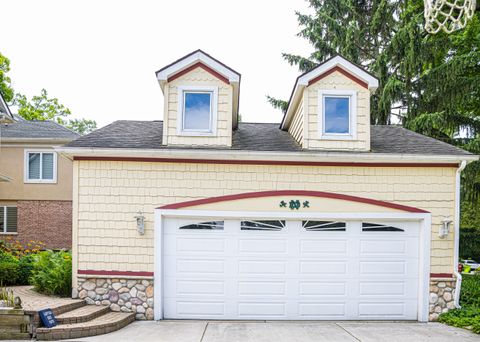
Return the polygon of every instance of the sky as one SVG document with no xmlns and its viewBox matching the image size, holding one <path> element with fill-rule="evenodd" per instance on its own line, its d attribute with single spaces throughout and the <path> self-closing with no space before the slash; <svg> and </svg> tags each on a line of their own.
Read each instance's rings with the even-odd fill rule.
<svg viewBox="0 0 480 342">
<path fill-rule="evenodd" d="M 15 90 L 28 96 L 37 95 L 43 87 L 73 112 L 72 117 L 95 119 L 100 127 L 117 120 L 161 120 L 163 116 L 163 96 L 155 76 L 155 71 L 194 50 L 199 48 L 241 73 L 240 113 L 244 122 L 280 122 L 282 114 L 266 102 L 266 94 L 287 100 L 299 73 L 297 68 L 284 61 L 280 53 L 287 52 L 308 56 L 313 50 L 306 40 L 296 36 L 300 29 L 294 11 L 305 13 L 310 11 L 305 0 L 252 0 L 154 1 L 99 1 L 46 1 L 0 0 L 3 14 L 1 19 L 0 52 L 11 60 L 10 76 Z"/>
</svg>

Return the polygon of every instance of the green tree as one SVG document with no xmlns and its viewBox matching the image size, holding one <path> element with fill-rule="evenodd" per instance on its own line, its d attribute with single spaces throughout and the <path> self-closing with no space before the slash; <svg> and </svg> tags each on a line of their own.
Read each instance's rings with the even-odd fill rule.
<svg viewBox="0 0 480 342">
<path fill-rule="evenodd" d="M 15 93 L 11 83 L 11 79 L 7 74 L 10 70 L 10 60 L 0 53 L 0 93 L 8 104 L 18 107 L 18 115 L 27 120 L 52 120 L 82 135 L 87 134 L 96 129 L 97 125 L 94 120 L 84 119 L 67 119 L 71 114 L 70 109 L 60 103 L 57 98 L 49 98 L 47 90 L 42 89 L 40 95 L 34 96 L 30 99 L 19 93 Z"/>
<path fill-rule="evenodd" d="M 338 53 L 355 63 L 360 64 L 379 79 L 379 87 L 371 99 L 371 123 L 376 124 L 400 123 L 408 128 L 461 147 L 476 153 L 480 153 L 480 34 L 480 11 L 476 13 L 465 29 L 450 34 L 440 33 L 432 36 L 424 30 L 424 4 L 422 0 L 367 0 L 361 1 L 339 0 L 335 1 L 321 0 L 307 0 L 313 14 L 296 13 L 301 30 L 298 34 L 312 45 L 314 52 L 306 57 L 290 53 L 283 53 L 284 60 L 304 72 Z M 471 163 L 464 172 L 462 194 L 464 199 L 476 204 L 480 196 L 480 163 Z M 275 107 L 285 110 L 286 101 L 268 97 L 268 101 Z"/>
<path fill-rule="evenodd" d="M 8 103 L 12 101 L 14 97 L 14 91 L 11 85 L 11 80 L 9 76 L 7 74 L 10 70 L 10 63 L 9 59 L 0 53 L 0 93 L 3 96 L 4 100 Z"/>
</svg>

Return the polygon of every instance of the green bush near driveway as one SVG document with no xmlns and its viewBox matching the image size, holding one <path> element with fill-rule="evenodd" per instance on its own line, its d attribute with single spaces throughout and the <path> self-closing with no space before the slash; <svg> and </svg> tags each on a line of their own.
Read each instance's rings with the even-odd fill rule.
<svg viewBox="0 0 480 342">
<path fill-rule="evenodd" d="M 478 334 L 480 334 L 480 275 L 463 275 L 462 288 L 461 287 L 460 302 L 461 308 L 452 310 L 439 316 L 439 321 L 454 326 L 469 329 Z"/>
<path fill-rule="evenodd" d="M 15 261 L 1 261 L 0 264 L 0 284 L 5 286 L 9 285 L 13 285 L 17 284 L 17 281 L 19 277 L 19 263 L 16 259 Z"/>
<path fill-rule="evenodd" d="M 69 297 L 71 293 L 72 265 L 71 256 L 70 252 L 62 251 L 54 252 L 56 251 L 47 250 L 34 255 L 34 261 L 32 273 L 30 280 L 36 291 L 49 295 L 56 295 L 64 297 Z"/>
</svg>

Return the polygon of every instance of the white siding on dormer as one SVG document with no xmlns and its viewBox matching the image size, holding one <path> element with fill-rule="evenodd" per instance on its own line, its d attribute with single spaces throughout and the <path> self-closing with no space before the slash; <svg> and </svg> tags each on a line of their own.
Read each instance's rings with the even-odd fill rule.
<svg viewBox="0 0 480 342">
<path fill-rule="evenodd" d="M 290 125 L 288 131 L 292 136 L 298 144 L 299 143 L 303 148 L 304 140 L 304 111 L 303 100 L 302 100 L 297 109 Z"/>
</svg>

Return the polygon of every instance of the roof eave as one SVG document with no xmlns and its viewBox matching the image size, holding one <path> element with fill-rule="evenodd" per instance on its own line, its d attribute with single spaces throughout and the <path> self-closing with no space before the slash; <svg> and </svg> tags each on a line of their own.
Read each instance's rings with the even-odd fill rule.
<svg viewBox="0 0 480 342">
<path fill-rule="evenodd" d="M 8 137 L 1 137 L 0 143 L 41 143 L 46 144 L 44 143 L 61 144 L 65 144 L 72 141 L 76 139 L 78 137 L 72 138 L 28 138 Z"/>
<path fill-rule="evenodd" d="M 354 152 L 334 152 L 316 151 L 284 152 L 232 150 L 209 150 L 187 149 L 125 149 L 78 147 L 58 146 L 55 150 L 70 157 L 81 156 L 149 158 L 189 159 L 202 160 L 248 160 L 255 161 L 262 160 L 281 161 L 326 162 L 352 162 L 393 163 L 443 163 L 447 164 L 458 163 L 462 161 L 470 162 L 479 160 L 480 156 L 471 154 L 465 155 L 436 155 L 414 154 L 384 153 Z"/>
</svg>

